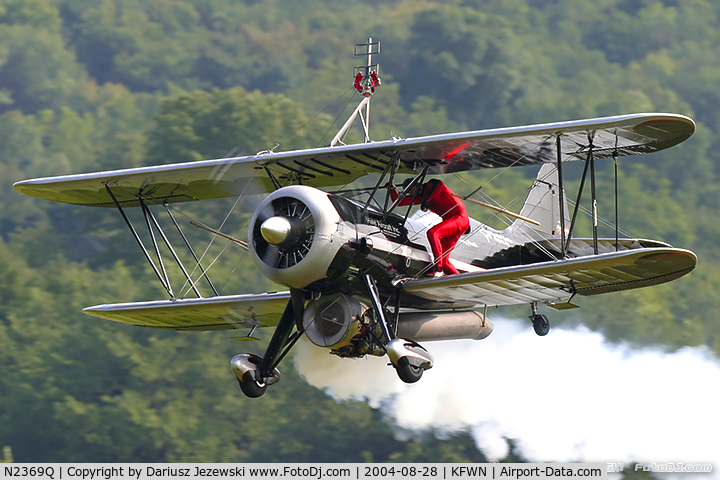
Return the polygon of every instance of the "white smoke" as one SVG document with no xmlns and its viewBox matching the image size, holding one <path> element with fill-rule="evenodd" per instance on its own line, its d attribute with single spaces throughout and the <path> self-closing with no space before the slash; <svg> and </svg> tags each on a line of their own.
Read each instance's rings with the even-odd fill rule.
<svg viewBox="0 0 720 480">
<path fill-rule="evenodd" d="M 337 399 L 364 400 L 391 413 L 398 425 L 410 430 L 470 431 L 479 449 L 491 460 L 504 458 L 508 452 L 507 438 L 515 439 L 520 454 L 531 462 L 634 462 L 713 463 L 720 470 L 720 363 L 706 348 L 688 348 L 673 353 L 608 344 L 602 336 L 583 327 L 575 330 L 553 329 L 547 337 L 537 337 L 527 321 L 493 319 L 496 327 L 492 335 L 483 341 L 428 342 L 423 345 L 435 356 L 435 366 L 416 384 L 408 385 L 401 382 L 387 362 L 387 357 L 354 360 L 340 359 L 307 342 L 299 342 L 295 357 L 296 367 L 309 382 Z"/>
</svg>

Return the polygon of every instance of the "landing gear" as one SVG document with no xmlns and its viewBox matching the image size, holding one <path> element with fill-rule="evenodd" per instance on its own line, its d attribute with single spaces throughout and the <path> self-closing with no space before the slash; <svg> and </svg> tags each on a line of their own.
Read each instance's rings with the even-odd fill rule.
<svg viewBox="0 0 720 480">
<path fill-rule="evenodd" d="M 264 383 L 259 383 L 255 378 L 252 372 L 247 372 L 243 375 L 242 380 L 238 379 L 241 390 L 247 397 L 252 398 L 257 398 L 262 396 L 265 392 L 267 388 L 267 384 L 263 382 Z"/>
<path fill-rule="evenodd" d="M 398 363 L 395 367 L 398 377 L 405 383 L 414 383 L 420 380 L 423 374 L 424 370 L 423 368 L 412 365 L 409 361 L 407 357 L 401 357 Z"/>
<path fill-rule="evenodd" d="M 533 329 L 538 336 L 543 336 L 547 335 L 550 329 L 550 325 L 548 317 L 546 315 L 537 313 L 537 303 L 531 303 L 533 313 L 529 317 L 533 325 Z"/>
<path fill-rule="evenodd" d="M 434 360 L 433 356 L 419 344 L 413 341 L 396 338 L 387 343 L 387 354 L 399 377 L 404 383 L 415 383 L 422 377 L 423 371 L 432 368 Z"/>
<path fill-rule="evenodd" d="M 389 326 L 384 314 L 383 309 L 374 279 L 369 274 L 365 274 L 364 278 L 370 299 L 377 319 L 388 342 L 385 349 L 392 364 L 401 380 L 406 383 L 415 383 L 422 377 L 423 371 L 432 368 L 434 360 L 432 355 L 419 344 L 413 341 L 396 338 Z"/>
<path fill-rule="evenodd" d="M 260 375 L 259 368 L 262 363 L 262 357 L 251 354 L 238 354 L 231 361 L 231 369 L 236 378 L 243 393 L 248 397 L 253 398 L 257 398 L 261 396 L 265 393 L 267 386 L 278 382 L 280 378 L 280 372 L 275 368 L 270 375 Z"/>
<path fill-rule="evenodd" d="M 251 354 L 238 354 L 231 361 L 231 368 L 240 386 L 242 392 L 249 398 L 258 398 L 264 394 L 268 386 L 278 382 L 280 378 L 280 373 L 276 367 L 297 341 L 303 333 L 302 324 L 302 319 L 304 308 L 304 299 L 302 290 L 292 289 L 291 296 L 270 341 L 263 357 Z"/>
<path fill-rule="evenodd" d="M 530 320 L 531 319 L 535 333 L 540 336 L 544 336 L 547 335 L 550 329 L 550 324 L 548 319 L 546 315 L 538 314 L 529 316 Z"/>
</svg>

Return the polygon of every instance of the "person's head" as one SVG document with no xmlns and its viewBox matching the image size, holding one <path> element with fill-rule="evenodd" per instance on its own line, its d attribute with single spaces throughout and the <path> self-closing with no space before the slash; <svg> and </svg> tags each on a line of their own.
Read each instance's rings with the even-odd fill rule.
<svg viewBox="0 0 720 480">
<path fill-rule="evenodd" d="M 421 186 L 420 182 L 418 182 L 411 187 L 410 186 L 414 178 L 408 178 L 403 181 L 402 187 L 403 185 L 403 191 L 408 193 L 406 194 L 410 195 L 414 195 L 417 192 L 419 187 Z M 410 191 L 408 189 L 410 187 Z"/>
</svg>

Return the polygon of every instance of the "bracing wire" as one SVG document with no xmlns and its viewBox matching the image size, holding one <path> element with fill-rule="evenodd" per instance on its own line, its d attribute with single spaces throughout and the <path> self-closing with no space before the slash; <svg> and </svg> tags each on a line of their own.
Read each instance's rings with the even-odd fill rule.
<svg viewBox="0 0 720 480">
<path fill-rule="evenodd" d="M 248 179 L 248 181 L 221 223 L 217 230 L 220 232 L 232 213 L 243 198 L 250 185 L 255 179 L 256 175 L 254 175 Z M 199 265 L 205 257 L 209 251 L 217 236 L 213 235 L 208 243 L 199 260 L 191 272 L 189 277 L 193 276 L 199 267 Z M 206 269 L 207 272 L 210 268 L 225 251 L 230 244 L 230 241 L 221 251 Z M 179 290 L 184 293 L 186 292 L 185 288 L 190 284 L 187 279 Z M 201 277 L 199 277 L 191 284 L 194 285 L 199 281 Z M 172 209 L 184 215 L 188 216 L 176 209 Z"/>
<path fill-rule="evenodd" d="M 499 212 L 492 214 L 492 217 L 500 219 L 505 225 L 518 224 L 518 230 L 526 235 L 530 238 L 529 242 L 551 258 L 556 257 L 548 248 L 529 234 L 526 226 L 520 222 L 516 222 L 507 220 Z M 467 197 L 481 191 L 485 187 L 494 181 L 518 162 L 535 151 L 533 150 L 510 165 L 501 169 L 497 174 L 477 188 Z M 408 236 L 408 241 L 397 247 L 387 254 L 385 258 L 394 253 L 407 244 L 417 239 L 435 225 L 426 225 L 421 229 Z M 506 204 L 508 209 L 519 200 L 525 199 L 534 185 L 534 181 L 533 184 Z M 419 271 L 412 279 L 416 279 L 424 275 L 432 268 L 436 266 L 440 259 L 434 259 L 429 265 Z M 604 225 L 608 227 L 616 227 L 620 233 L 627 237 L 631 236 L 629 233 L 621 229 L 603 217 L 598 216 L 599 221 Z M 592 215 L 589 209 L 580 205 L 579 210 L 587 215 Z M 484 197 L 491 201 L 489 202 L 500 204 L 484 193 L 480 193 Z M 466 240 L 478 233 L 478 229 L 470 233 L 466 238 Z M 574 208 L 575 204 L 572 200 L 567 199 L 568 203 Z M 464 184 L 468 185 L 467 181 L 455 174 Z M 443 254 L 443 258 L 452 252 L 452 250 Z"/>
<path fill-rule="evenodd" d="M 355 97 L 353 94 L 348 100 L 320 139 L 316 145 L 316 147 L 319 147 L 325 137 L 330 131 L 343 113 L 347 108 L 349 104 Z M 326 110 L 332 105 L 334 104 L 342 98 L 349 92 L 355 88 L 352 87 L 346 91 L 339 97 L 326 107 L 320 112 L 313 117 L 313 119 Z"/>
</svg>

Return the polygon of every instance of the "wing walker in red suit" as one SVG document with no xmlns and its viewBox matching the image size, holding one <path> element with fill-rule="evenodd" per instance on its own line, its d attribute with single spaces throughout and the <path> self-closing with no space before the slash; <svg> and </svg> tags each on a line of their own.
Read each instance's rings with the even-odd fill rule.
<svg viewBox="0 0 720 480">
<path fill-rule="evenodd" d="M 431 275 L 452 274 L 460 273 L 449 260 L 449 256 L 459 239 L 469 229 L 469 220 L 467 211 L 461 199 L 455 196 L 453 191 L 438 179 L 433 179 L 421 186 L 413 185 L 398 205 L 403 206 L 412 204 L 421 205 L 423 210 L 429 210 L 441 217 L 442 221 L 430 229 L 427 234 L 435 261 L 436 269 L 430 273 Z M 393 201 L 397 200 L 398 194 L 392 187 L 390 193 Z"/>
</svg>

